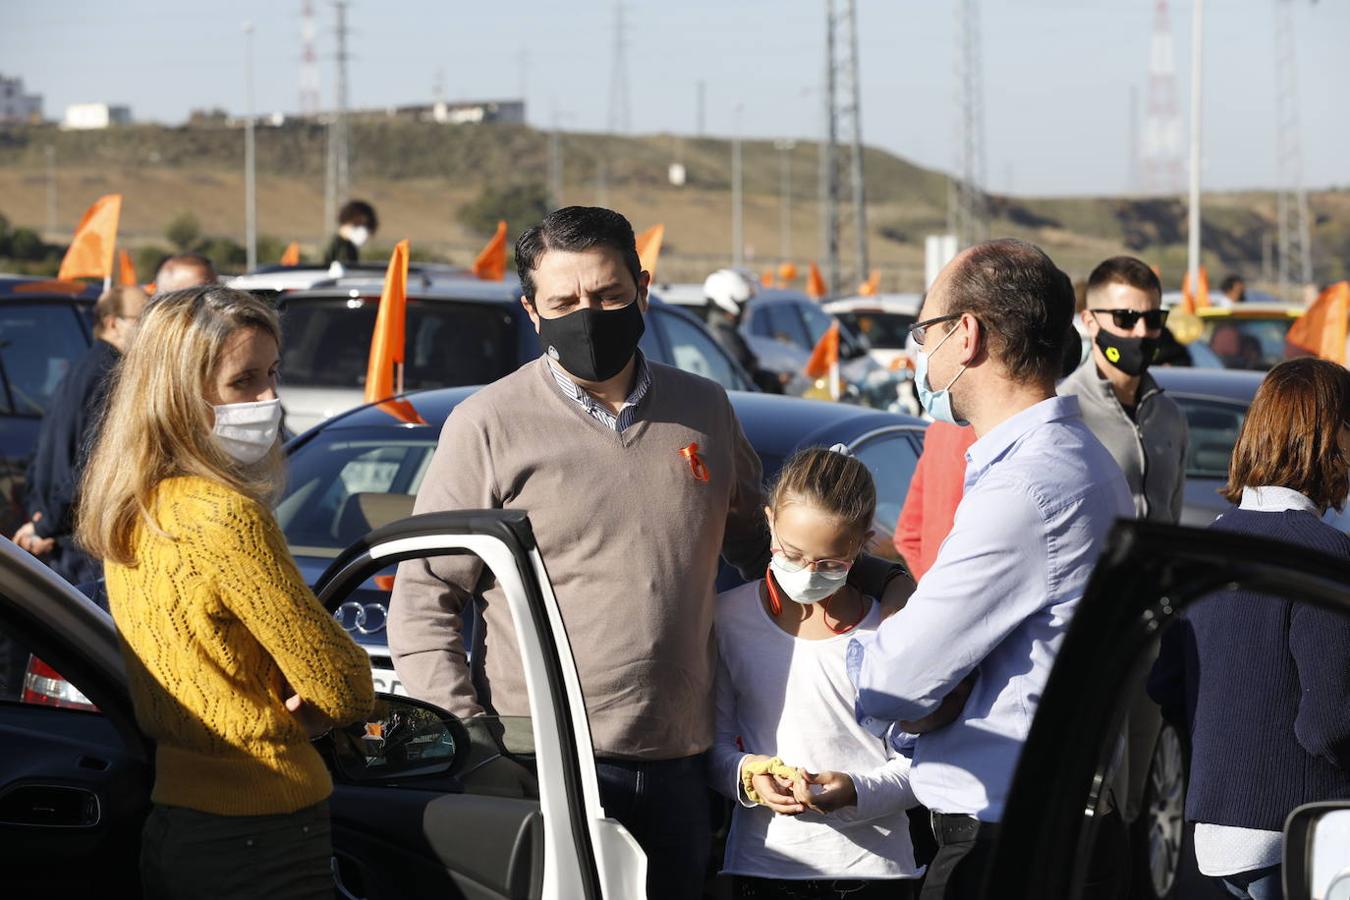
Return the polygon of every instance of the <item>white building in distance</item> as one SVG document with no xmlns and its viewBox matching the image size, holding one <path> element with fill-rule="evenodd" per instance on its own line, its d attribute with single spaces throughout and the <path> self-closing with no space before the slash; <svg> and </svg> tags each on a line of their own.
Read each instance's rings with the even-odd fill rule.
<svg viewBox="0 0 1350 900">
<path fill-rule="evenodd" d="M 25 93 L 22 78 L 8 78 L 0 75 L 0 123 L 8 124 L 19 123 L 36 123 L 42 121 L 42 111 L 43 99 L 41 95 L 30 95 Z"/>
<path fill-rule="evenodd" d="M 61 128 L 69 130 L 88 130 L 105 129 L 111 126 L 130 124 L 132 120 L 130 108 L 124 105 L 112 105 L 105 103 L 70 104 L 66 109 Z"/>
</svg>

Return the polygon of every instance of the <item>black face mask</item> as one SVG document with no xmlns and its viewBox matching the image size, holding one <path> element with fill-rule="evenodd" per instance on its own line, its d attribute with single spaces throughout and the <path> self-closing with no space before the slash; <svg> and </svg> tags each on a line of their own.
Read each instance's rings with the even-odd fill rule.
<svg viewBox="0 0 1350 900">
<path fill-rule="evenodd" d="M 636 299 L 625 307 L 611 310 L 584 308 L 557 318 L 539 317 L 539 337 L 545 353 L 570 373 L 587 382 L 602 382 L 619 374 L 633 357 L 645 329 L 644 318 Z"/>
<path fill-rule="evenodd" d="M 1159 344 L 1158 338 L 1127 338 L 1109 332 L 1104 328 L 1099 328 L 1095 341 L 1109 363 L 1128 376 L 1136 377 L 1142 374 L 1154 360 Z"/>
</svg>

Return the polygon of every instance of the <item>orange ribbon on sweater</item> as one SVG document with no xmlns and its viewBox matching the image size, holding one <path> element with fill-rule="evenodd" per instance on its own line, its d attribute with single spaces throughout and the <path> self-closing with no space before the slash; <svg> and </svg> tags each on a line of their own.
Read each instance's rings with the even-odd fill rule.
<svg viewBox="0 0 1350 900">
<path fill-rule="evenodd" d="M 707 468 L 699 454 L 699 446 L 696 442 L 689 444 L 678 451 L 681 456 L 688 460 L 693 477 L 697 480 L 705 483 L 709 481 L 709 474 Z"/>
</svg>

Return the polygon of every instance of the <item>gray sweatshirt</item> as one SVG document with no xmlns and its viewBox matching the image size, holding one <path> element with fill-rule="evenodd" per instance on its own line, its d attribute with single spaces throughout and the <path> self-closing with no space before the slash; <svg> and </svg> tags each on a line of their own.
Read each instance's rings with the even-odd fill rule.
<svg viewBox="0 0 1350 900">
<path fill-rule="evenodd" d="M 1100 376 L 1095 360 L 1090 357 L 1058 386 L 1058 394 L 1078 396 L 1084 421 L 1121 467 L 1134 500 L 1137 518 L 1175 523 L 1180 520 L 1184 497 L 1185 464 L 1189 440 L 1187 422 L 1179 406 L 1165 395 L 1154 379 L 1146 372 L 1141 377 L 1133 420 L 1119 401 L 1110 382 Z"/>
</svg>

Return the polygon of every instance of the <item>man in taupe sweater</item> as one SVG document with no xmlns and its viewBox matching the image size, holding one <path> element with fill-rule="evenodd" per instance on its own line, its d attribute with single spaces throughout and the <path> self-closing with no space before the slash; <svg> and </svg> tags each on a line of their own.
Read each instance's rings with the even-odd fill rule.
<svg viewBox="0 0 1350 900">
<path fill-rule="evenodd" d="M 748 578 L 758 576 L 770 558 L 759 463 L 723 390 L 710 380 L 646 361 L 639 350 L 650 275 L 641 271 L 631 227 L 624 217 L 606 209 L 570 207 L 556 211 L 521 236 L 515 249 L 525 308 L 539 333 L 545 355 L 459 404 L 447 421 L 414 509 L 418 513 L 458 509 L 527 509 L 568 629 L 584 691 L 605 811 L 626 826 L 649 856 L 648 896 L 694 898 L 701 894 L 709 846 L 709 811 L 702 756 L 713 738 L 714 582 L 721 554 Z M 401 564 L 390 606 L 389 637 L 396 668 L 408 691 L 463 717 L 490 711 L 505 717 L 530 714 L 510 616 L 495 581 L 481 593 L 482 640 L 471 678 L 460 631 L 483 569 L 476 557 L 444 557 Z M 866 560 L 854 570 L 892 604 L 903 601 L 913 583 L 899 578 L 886 588 L 891 567 Z"/>
</svg>

